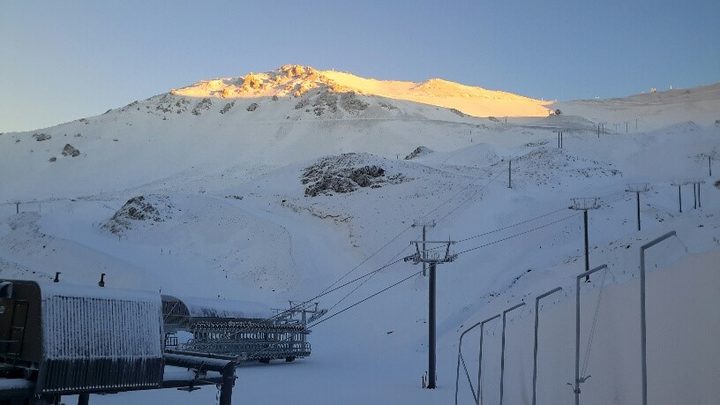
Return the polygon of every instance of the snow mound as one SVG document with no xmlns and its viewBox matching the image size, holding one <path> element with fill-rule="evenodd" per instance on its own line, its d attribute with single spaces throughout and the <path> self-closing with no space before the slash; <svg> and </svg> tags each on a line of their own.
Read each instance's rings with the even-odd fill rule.
<svg viewBox="0 0 720 405">
<path fill-rule="evenodd" d="M 130 199 L 113 215 L 111 219 L 101 227 L 108 230 L 114 234 L 120 234 L 133 228 L 133 224 L 144 222 L 158 223 L 171 219 L 175 208 L 170 201 L 168 196 L 154 195 L 143 196 L 141 195 Z"/>
<path fill-rule="evenodd" d="M 433 153 L 433 150 L 421 145 L 416 148 L 409 154 L 403 159 L 407 160 L 410 160 L 427 155 Z"/>
<path fill-rule="evenodd" d="M 531 184 L 537 185 L 560 184 L 562 180 L 557 176 L 561 173 L 564 178 L 587 178 L 603 176 L 622 176 L 623 172 L 613 166 L 613 164 L 584 158 L 567 154 L 555 148 L 540 147 L 514 160 L 513 167 L 521 173 L 524 179 L 528 179 Z M 500 165 L 507 165 L 503 162 L 499 162 Z"/>
<path fill-rule="evenodd" d="M 378 164 L 369 164 L 369 155 L 353 153 L 346 153 L 341 155 L 324 157 L 304 169 L 302 178 L 302 182 L 305 186 L 305 197 L 315 197 L 319 195 L 332 195 L 332 193 L 350 193 L 362 187 L 379 188 L 384 184 L 397 184 L 405 181 L 405 177 L 400 173 L 389 176 L 385 175 L 387 170 Z"/>
<path fill-rule="evenodd" d="M 445 166 L 458 168 L 473 167 L 484 167 L 498 162 L 500 158 L 492 145 L 485 143 L 477 143 L 470 146 L 447 153 L 437 153 L 425 160 L 426 163 L 435 162 Z"/>
</svg>

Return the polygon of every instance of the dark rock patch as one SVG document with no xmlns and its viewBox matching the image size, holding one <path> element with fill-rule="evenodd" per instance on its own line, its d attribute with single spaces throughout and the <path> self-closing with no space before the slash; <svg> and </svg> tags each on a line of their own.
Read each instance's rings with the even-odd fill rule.
<svg viewBox="0 0 720 405">
<path fill-rule="evenodd" d="M 224 114 L 226 113 L 234 106 L 235 102 L 234 101 L 229 103 L 228 103 L 220 110 L 220 114 Z"/>
<path fill-rule="evenodd" d="M 424 146 L 419 146 L 415 149 L 403 159 L 408 160 L 410 160 L 429 154 L 433 152 L 434 151 Z"/>
<path fill-rule="evenodd" d="M 146 197 L 141 195 L 130 199 L 101 227 L 116 235 L 132 228 L 134 222 L 147 221 L 153 223 L 159 223 L 171 218 L 170 213 L 174 208 L 166 196 L 150 196 Z"/>
<path fill-rule="evenodd" d="M 202 111 L 209 110 L 212 104 L 212 102 L 209 98 L 205 98 L 198 102 L 191 112 L 192 114 L 197 116 L 202 114 Z M 180 113 L 179 111 L 178 114 Z"/>
<path fill-rule="evenodd" d="M 342 108 L 346 111 L 352 114 L 357 114 L 367 109 L 369 104 L 357 98 L 356 93 L 352 92 L 348 92 L 342 94 L 340 98 L 340 103 Z"/>
<path fill-rule="evenodd" d="M 62 151 L 62 155 L 65 156 L 76 157 L 80 155 L 80 151 L 76 148 L 69 144 L 66 144 L 63 149 Z"/>
<path fill-rule="evenodd" d="M 361 188 L 378 188 L 385 184 L 397 184 L 403 182 L 406 178 L 400 174 L 386 176 L 386 170 L 377 164 L 365 164 L 356 153 L 347 153 L 341 155 L 322 158 L 312 165 L 305 168 L 302 177 L 302 184 L 306 185 L 305 192 L 305 197 L 315 197 L 319 195 L 333 195 L 333 193 L 349 193 Z"/>
</svg>

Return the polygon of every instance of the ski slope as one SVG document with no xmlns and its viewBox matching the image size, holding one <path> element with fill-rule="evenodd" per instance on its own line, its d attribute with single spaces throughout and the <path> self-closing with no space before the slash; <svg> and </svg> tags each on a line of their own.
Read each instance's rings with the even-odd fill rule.
<svg viewBox="0 0 720 405">
<path fill-rule="evenodd" d="M 692 88 L 680 98 L 671 95 L 561 104 L 562 116 L 498 119 L 470 117 L 441 107 L 373 95 L 355 94 L 356 103 L 344 104 L 317 87 L 298 96 L 238 98 L 229 110 L 221 112 L 231 100 L 212 98 L 209 104 L 183 94 L 165 94 L 93 117 L 27 133 L 0 134 L 0 172 L 6 173 L 0 186 L 0 277 L 48 280 L 59 270 L 62 282 L 95 285 L 103 272 L 109 285 L 210 299 L 255 301 L 274 308 L 285 308 L 288 300 L 301 300 L 393 263 L 368 277 L 316 300 L 332 314 L 405 278 L 409 280 L 312 328 L 313 356 L 293 364 L 245 365 L 238 368 L 234 399 L 240 403 L 440 404 L 453 402 L 458 333 L 466 326 L 559 285 L 570 295 L 574 276 L 584 269 L 581 214 L 567 209 L 572 197 L 599 197 L 601 208 L 590 212 L 591 265 L 607 264 L 614 272 L 608 283 L 621 286 L 633 280 L 639 245 L 669 230 L 677 230 L 678 239 L 654 252 L 653 265 L 662 268 L 688 260 L 689 255 L 715 255 L 720 243 L 720 190 L 713 185 L 718 174 L 709 177 L 707 155 L 717 158 L 720 139 L 717 92 Z M 438 390 L 422 390 L 419 383 L 426 368 L 427 279 L 402 258 L 413 253 L 410 242 L 421 237 L 416 220 L 436 220 L 428 239 L 456 240 L 457 261 L 438 267 Z M 375 184 L 346 193 L 331 191 L 310 198 L 302 181 L 307 168 L 329 158 L 337 170 L 376 166 L 385 170 Z M 207 387 L 191 393 L 168 390 L 92 397 L 93 403 L 213 403 L 217 390 Z M 114 234 L 106 225 L 128 200 L 142 194 L 158 209 L 161 220 L 129 220 L 130 227 Z M 636 229 L 634 196 L 624 191 L 628 183 L 647 182 L 653 187 L 641 199 L 642 231 Z M 528 388 L 527 352 L 514 352 L 512 384 Z M 701 208 L 693 209 L 692 185 L 683 186 L 683 212 L 679 214 L 676 182 L 702 178 Z M 642 116 L 639 126 L 596 135 L 598 122 L 623 122 Z M 60 152 L 68 142 L 81 151 L 79 157 L 62 156 Z M 408 161 L 403 158 L 421 144 L 431 151 Z M 556 148 L 556 130 L 564 130 L 564 149 Z M 700 258 L 694 265 L 706 270 L 713 260 Z M 557 371 L 571 381 L 572 370 L 559 365 Z M 709 375 L 717 374 L 718 361 L 707 363 Z M 720 359 L 717 347 L 707 351 L 708 359 Z M 508 188 L 508 160 L 512 160 L 512 188 Z M 564 295 L 557 297 L 558 306 L 571 307 Z M 573 400 L 570 388 L 557 401 Z M 52 138 L 39 141 L 32 134 L 49 134 Z M 613 366 L 600 362 L 597 374 Z M 515 324 L 532 317 L 523 312 Z M 488 393 L 498 385 L 488 379 Z M 487 360 L 496 361 L 497 350 Z"/>
</svg>

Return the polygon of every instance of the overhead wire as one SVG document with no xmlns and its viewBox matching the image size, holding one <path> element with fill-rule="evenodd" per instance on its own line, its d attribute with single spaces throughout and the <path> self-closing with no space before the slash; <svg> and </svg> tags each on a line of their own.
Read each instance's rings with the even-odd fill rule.
<svg viewBox="0 0 720 405">
<path fill-rule="evenodd" d="M 403 258 L 395 260 L 380 267 L 344 283 L 331 289 L 321 293 L 297 305 L 293 306 L 289 309 L 281 312 L 272 316 L 267 320 L 272 320 L 305 307 L 310 303 L 317 299 L 348 286 L 363 279 L 381 271 L 403 260 Z"/>
<path fill-rule="evenodd" d="M 416 272 L 386 287 L 380 290 L 361 300 L 356 302 L 345 308 L 326 317 L 320 319 L 314 323 L 308 326 L 309 329 L 323 323 L 334 317 L 343 313 L 373 298 L 390 289 L 403 283 L 420 274 L 422 270 Z"/>
<path fill-rule="evenodd" d="M 506 237 L 483 244 L 472 248 L 466 249 L 462 251 L 456 253 L 456 255 L 460 255 L 489 246 L 517 237 L 548 227 L 567 220 L 576 216 L 581 215 L 578 213 L 574 213 L 572 214 L 551 222 L 532 228 L 528 230 L 511 235 Z"/>
<path fill-rule="evenodd" d="M 366 263 L 375 256 L 396 240 L 411 228 L 411 225 L 406 227 L 370 255 L 368 256 L 357 265 L 342 275 L 342 276 L 332 283 L 321 292 L 324 292 L 333 287 L 342 280 L 350 274 Z"/>
<path fill-rule="evenodd" d="M 385 265 L 339 286 L 340 287 L 333 288 L 346 277 L 355 271 L 372 258 L 378 254 L 388 246 L 411 228 L 411 226 L 408 226 L 383 245 L 368 256 L 357 265 L 352 268 L 324 289 L 317 295 L 291 307 L 273 316 L 271 319 L 275 319 L 296 311 L 305 308 L 317 299 L 322 297 L 372 275 L 398 262 L 392 260 Z M 395 255 L 396 258 L 402 251 Z"/>
<path fill-rule="evenodd" d="M 321 324 L 354 308 L 391 289 L 408 281 L 423 272 L 419 270 L 399 280 L 364 298 L 351 304 L 336 312 L 324 317 L 309 325 L 306 327 L 309 329 Z M 525 234 L 539 230 L 579 215 L 579 213 L 573 213 L 573 214 L 552 222 L 516 234 L 457 253 L 458 255 L 463 254 L 513 238 L 521 236 Z M 374 274 L 390 265 L 398 262 L 404 259 L 398 259 L 380 269 L 379 269 L 360 277 L 368 276 Z M 341 288 L 344 286 L 340 286 L 336 288 Z"/>
<path fill-rule="evenodd" d="M 478 246 L 456 253 L 458 256 L 466 253 L 486 247 L 514 238 L 548 227 L 567 220 L 573 217 L 580 215 L 579 213 L 574 213 L 560 219 L 538 226 L 525 231 L 521 232 Z M 385 288 L 378 292 L 332 314 L 307 327 L 311 327 L 334 317 L 354 307 L 363 303 L 377 295 L 394 287 L 422 272 L 422 269 L 408 277 Z"/>
<path fill-rule="evenodd" d="M 378 273 L 374 273 L 360 282 L 359 284 L 344 296 L 334 304 L 326 311 L 330 312 L 331 311 L 359 289 L 373 278 Z M 396 259 L 401 255 L 408 249 L 409 245 L 404 248 L 404 249 L 397 253 L 394 257 L 390 259 L 390 263 Z"/>
</svg>

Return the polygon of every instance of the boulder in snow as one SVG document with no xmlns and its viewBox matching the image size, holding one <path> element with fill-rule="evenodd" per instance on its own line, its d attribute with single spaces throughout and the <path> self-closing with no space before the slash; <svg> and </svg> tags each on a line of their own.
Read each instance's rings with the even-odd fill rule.
<svg viewBox="0 0 720 405">
<path fill-rule="evenodd" d="M 305 168 L 301 182 L 306 185 L 305 196 L 312 197 L 320 195 L 332 195 L 332 193 L 349 193 L 363 187 L 378 188 L 384 183 L 396 184 L 406 180 L 401 174 L 387 176 L 384 168 L 376 164 L 369 164 L 365 162 L 361 155 L 354 153 L 348 153 L 340 155 L 322 158 L 312 165 Z"/>
<path fill-rule="evenodd" d="M 141 195 L 130 199 L 115 213 L 111 219 L 101 227 L 115 234 L 120 234 L 132 228 L 134 223 L 144 221 L 154 223 L 163 222 L 171 218 L 171 213 L 174 209 L 168 196 L 150 195 L 146 197 Z"/>
<path fill-rule="evenodd" d="M 63 149 L 62 154 L 64 156 L 76 157 L 80 155 L 80 151 L 76 148 L 69 144 L 66 144 Z"/>
<path fill-rule="evenodd" d="M 433 152 L 433 150 L 421 145 L 416 148 L 409 154 L 403 158 L 406 160 L 410 160 L 427 155 Z"/>
<path fill-rule="evenodd" d="M 38 142 L 48 140 L 52 138 L 53 137 L 49 134 L 43 133 L 36 133 L 31 136 Z"/>
</svg>

